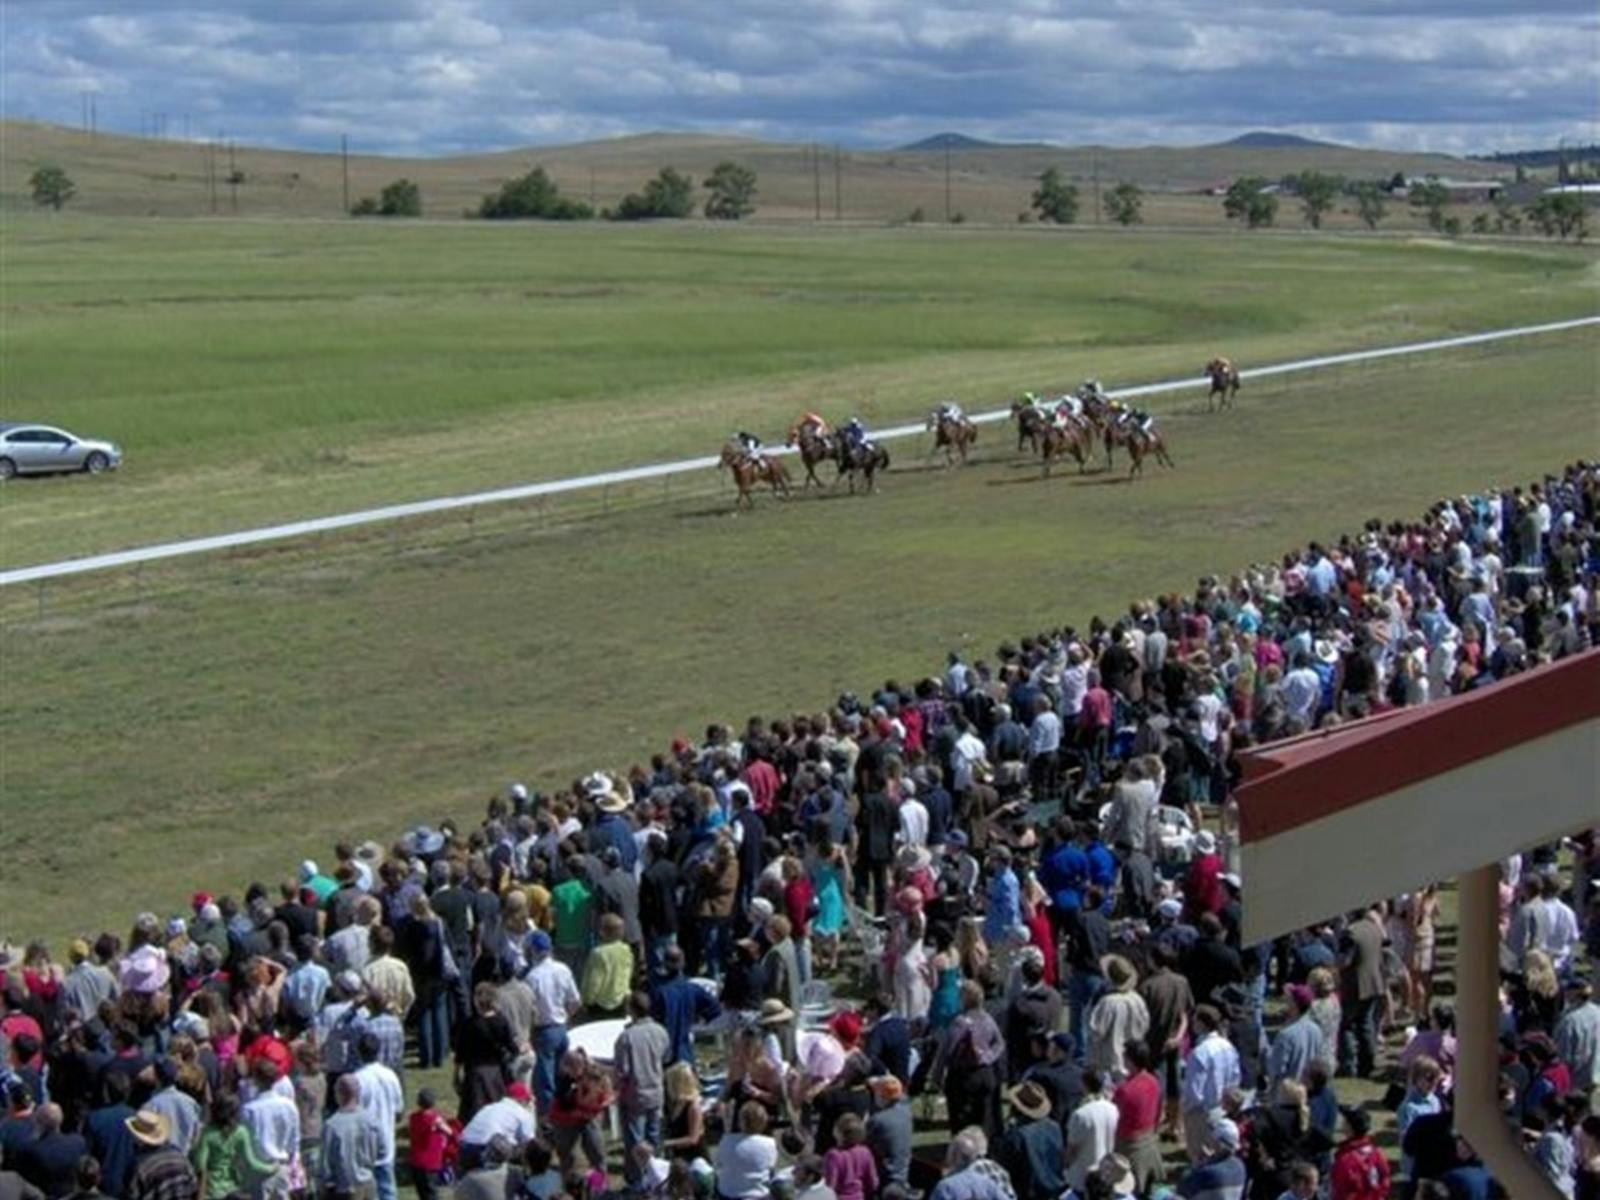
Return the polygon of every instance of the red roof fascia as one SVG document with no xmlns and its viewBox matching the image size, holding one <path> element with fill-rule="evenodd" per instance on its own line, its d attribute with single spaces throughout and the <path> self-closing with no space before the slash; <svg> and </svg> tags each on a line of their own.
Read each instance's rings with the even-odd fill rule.
<svg viewBox="0 0 1600 1200">
<path fill-rule="evenodd" d="M 1242 753 L 1245 781 L 1238 792 L 1242 840 L 1247 843 L 1263 840 L 1429 778 L 1505 751 L 1530 740 L 1600 716 L 1600 647 L 1474 691 L 1416 708 L 1400 709 Z"/>
</svg>

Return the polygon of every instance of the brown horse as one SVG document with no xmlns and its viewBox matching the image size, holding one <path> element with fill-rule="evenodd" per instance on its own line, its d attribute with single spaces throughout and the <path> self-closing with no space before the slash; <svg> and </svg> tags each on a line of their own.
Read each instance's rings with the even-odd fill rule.
<svg viewBox="0 0 1600 1200">
<path fill-rule="evenodd" d="M 1113 408 L 1110 403 L 1096 396 L 1088 396 L 1083 399 L 1084 419 L 1091 428 L 1091 441 L 1097 436 L 1102 440 L 1106 458 L 1106 470 L 1110 470 L 1113 465 L 1113 450 L 1116 445 L 1127 443 L 1125 433 L 1122 427 L 1121 411 Z"/>
<path fill-rule="evenodd" d="M 1011 404 L 1011 414 L 1017 425 L 1018 431 L 1017 451 L 1020 453 L 1025 445 L 1031 444 L 1034 451 L 1038 453 L 1040 436 L 1050 423 L 1049 413 L 1035 405 L 1019 399 Z"/>
<path fill-rule="evenodd" d="M 867 441 L 853 448 L 841 436 L 837 439 L 836 464 L 840 477 L 848 476 L 851 494 L 856 491 L 856 472 L 861 472 L 865 478 L 865 489 L 870 495 L 875 487 L 874 477 L 878 470 L 887 470 L 890 465 L 890 457 L 887 449 L 875 442 Z"/>
<path fill-rule="evenodd" d="M 797 447 L 799 457 L 807 473 L 803 485 L 806 489 L 814 484 L 819 487 L 824 487 L 823 481 L 816 475 L 816 465 L 835 459 L 837 455 L 837 435 L 826 431 L 826 426 L 817 418 L 808 414 L 792 427 L 786 441 L 787 445 Z"/>
<path fill-rule="evenodd" d="M 947 467 L 954 465 L 957 455 L 963 465 L 967 464 L 969 449 L 978 440 L 978 429 L 975 423 L 965 416 L 954 416 L 941 407 L 928 415 L 926 429 L 935 433 L 934 444 L 929 457 L 943 448 Z"/>
<path fill-rule="evenodd" d="M 719 470 L 725 468 L 730 471 L 738 491 L 735 505 L 736 509 L 742 503 L 753 510 L 753 490 L 762 481 L 769 484 L 774 495 L 787 499 L 790 493 L 790 482 L 786 468 L 778 461 L 764 457 L 756 459 L 745 453 L 742 448 L 731 442 L 724 446 L 719 462 Z"/>
<path fill-rule="evenodd" d="M 1142 474 L 1143 460 L 1148 457 L 1169 468 L 1173 468 L 1175 464 L 1166 449 L 1160 433 L 1152 427 L 1147 431 L 1129 422 L 1125 422 L 1121 440 L 1128 450 L 1131 461 L 1129 479 Z"/>
<path fill-rule="evenodd" d="M 1087 422 L 1074 418 L 1047 424 L 1039 434 L 1038 443 L 1044 477 L 1049 477 L 1053 460 L 1070 455 L 1078 464 L 1080 474 L 1085 472 L 1088 460 L 1092 455 L 1094 432 Z"/>
<path fill-rule="evenodd" d="M 1221 408 L 1231 407 L 1240 386 L 1240 373 L 1229 358 L 1218 356 L 1206 363 L 1205 371 L 1210 381 L 1210 390 L 1208 394 L 1208 412 Z"/>
</svg>

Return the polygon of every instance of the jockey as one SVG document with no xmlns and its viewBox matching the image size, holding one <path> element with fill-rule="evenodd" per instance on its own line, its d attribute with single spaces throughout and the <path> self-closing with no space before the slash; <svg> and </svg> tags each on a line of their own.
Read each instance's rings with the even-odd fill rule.
<svg viewBox="0 0 1600 1200">
<path fill-rule="evenodd" d="M 840 432 L 846 443 L 852 451 L 858 450 L 869 442 L 866 429 L 859 417 L 852 416 L 841 428 Z"/>
<path fill-rule="evenodd" d="M 734 439 L 748 460 L 756 464 L 763 462 L 765 457 L 761 440 L 755 435 L 742 430 L 737 432 Z"/>
<path fill-rule="evenodd" d="M 1134 408 L 1127 411 L 1127 419 L 1144 434 L 1148 436 L 1153 432 L 1154 418 L 1150 414 L 1140 409 Z"/>
<path fill-rule="evenodd" d="M 960 405 L 954 400 L 940 402 L 937 412 L 940 419 L 949 421 L 960 422 L 965 418 Z"/>
<path fill-rule="evenodd" d="M 828 423 L 821 415 L 813 411 L 805 411 L 796 424 L 795 432 L 810 426 L 818 436 L 825 436 L 831 431 Z"/>
<path fill-rule="evenodd" d="M 1077 391 L 1077 398 L 1081 401 L 1098 400 L 1104 403 L 1107 398 L 1100 382 L 1096 377 L 1084 381 Z"/>
<path fill-rule="evenodd" d="M 1058 425 L 1063 425 L 1070 420 L 1083 419 L 1083 402 L 1081 398 L 1075 395 L 1066 395 L 1059 398 L 1054 409 L 1054 417 Z"/>
</svg>

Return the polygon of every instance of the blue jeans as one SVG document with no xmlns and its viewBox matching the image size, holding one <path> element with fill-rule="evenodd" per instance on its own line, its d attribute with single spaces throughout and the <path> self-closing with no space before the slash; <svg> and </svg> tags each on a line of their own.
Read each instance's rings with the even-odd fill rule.
<svg viewBox="0 0 1600 1200">
<path fill-rule="evenodd" d="M 532 1040 L 536 1056 L 533 1085 L 539 1113 L 544 1114 L 549 1111 L 556 1088 L 557 1071 L 561 1057 L 566 1053 L 568 1046 L 568 1033 L 565 1025 L 548 1025 L 534 1027 Z"/>
<path fill-rule="evenodd" d="M 703 923 L 704 954 L 707 974 L 712 978 L 720 981 L 728 946 L 731 918 L 705 918 Z"/>
<path fill-rule="evenodd" d="M 625 1179 L 630 1183 L 638 1183 L 641 1176 L 633 1158 L 633 1148 L 642 1142 L 648 1142 L 657 1154 L 661 1154 L 660 1140 L 663 1114 L 660 1108 L 650 1109 L 634 1112 L 624 1108 L 621 1113 L 622 1119 L 621 1123 L 624 1149 L 623 1170 Z"/>
<path fill-rule="evenodd" d="M 375 1164 L 372 1169 L 374 1177 L 376 1200 L 397 1200 L 396 1170 L 394 1161 L 383 1164 Z"/>
<path fill-rule="evenodd" d="M 449 1001 L 447 992 L 441 989 L 429 1003 L 419 1006 L 417 1017 L 419 1064 L 425 1071 L 442 1065 L 450 1048 L 449 1021 L 448 1015 Z"/>
<path fill-rule="evenodd" d="M 1075 969 L 1069 974 L 1067 995 L 1072 1035 L 1077 1055 L 1081 1059 L 1086 1051 L 1086 1024 L 1088 1012 L 1105 989 L 1105 980 L 1103 976 Z"/>
</svg>

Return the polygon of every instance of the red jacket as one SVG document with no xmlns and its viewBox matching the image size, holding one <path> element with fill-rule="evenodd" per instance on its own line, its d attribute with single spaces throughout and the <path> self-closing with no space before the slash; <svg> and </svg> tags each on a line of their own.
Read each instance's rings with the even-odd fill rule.
<svg viewBox="0 0 1600 1200">
<path fill-rule="evenodd" d="M 435 1109 L 418 1109 L 410 1114 L 408 1121 L 409 1147 L 409 1164 L 415 1170 L 437 1172 L 456 1159 L 459 1146 L 460 1123 L 446 1118 Z"/>
<path fill-rule="evenodd" d="M 1367 1137 L 1351 1138 L 1340 1145 L 1336 1151 L 1331 1174 L 1331 1200 L 1386 1200 L 1389 1194 L 1390 1170 L 1388 1161 L 1381 1151 Z"/>
</svg>

